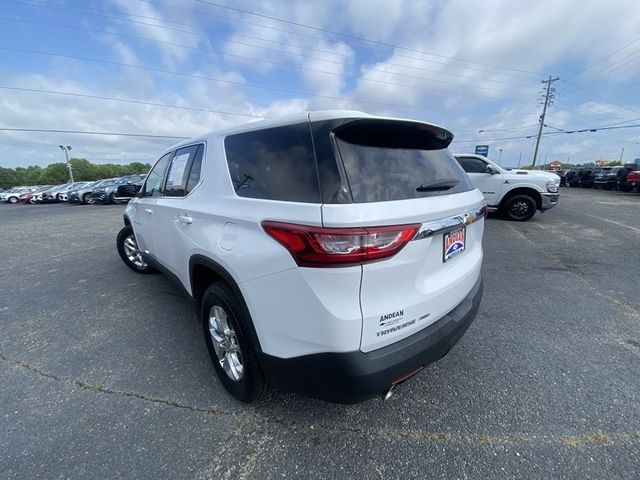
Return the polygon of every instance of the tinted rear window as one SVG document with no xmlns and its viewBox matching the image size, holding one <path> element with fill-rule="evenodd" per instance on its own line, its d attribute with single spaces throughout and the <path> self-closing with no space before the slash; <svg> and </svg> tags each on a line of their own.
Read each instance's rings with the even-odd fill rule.
<svg viewBox="0 0 640 480">
<path fill-rule="evenodd" d="M 232 182 L 237 195 L 244 197 L 312 203 L 320 203 L 320 196 L 317 173 L 310 131 L 308 122 L 299 124 L 254 131 L 228 136 L 225 140 L 226 156 Z"/>
<path fill-rule="evenodd" d="M 354 203 L 362 203 L 410 199 L 458 193 L 474 189 L 466 174 L 446 148 L 450 139 L 446 138 L 447 132 L 441 132 L 423 125 L 400 122 L 379 122 L 364 121 L 346 125 L 335 130 L 335 138 L 344 166 Z M 434 191 L 418 191 L 421 186 L 426 187 L 440 182 L 449 182 L 456 185 L 446 190 Z"/>
</svg>

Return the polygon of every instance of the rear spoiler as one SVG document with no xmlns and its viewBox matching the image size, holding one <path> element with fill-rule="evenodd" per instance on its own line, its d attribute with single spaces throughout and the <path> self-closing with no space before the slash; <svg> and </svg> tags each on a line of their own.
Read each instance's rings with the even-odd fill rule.
<svg viewBox="0 0 640 480">
<path fill-rule="evenodd" d="M 386 148 L 400 148 L 430 150 L 438 150 L 447 148 L 455 136 L 450 131 L 438 126 L 419 122 L 390 119 L 368 118 L 362 118 L 349 121 L 334 128 L 333 132 L 338 139 L 354 144 Z"/>
</svg>

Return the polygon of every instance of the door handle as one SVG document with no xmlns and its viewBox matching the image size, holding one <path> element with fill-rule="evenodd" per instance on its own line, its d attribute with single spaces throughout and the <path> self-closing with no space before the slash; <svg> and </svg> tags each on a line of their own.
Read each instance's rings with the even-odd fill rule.
<svg viewBox="0 0 640 480">
<path fill-rule="evenodd" d="M 154 212 L 152 211 L 154 210 L 145 208 L 144 211 L 147 215 L 150 215 Z"/>
<path fill-rule="evenodd" d="M 186 224 L 191 224 L 193 223 L 193 219 L 191 217 L 184 215 L 179 215 L 177 218 L 181 223 Z"/>
</svg>

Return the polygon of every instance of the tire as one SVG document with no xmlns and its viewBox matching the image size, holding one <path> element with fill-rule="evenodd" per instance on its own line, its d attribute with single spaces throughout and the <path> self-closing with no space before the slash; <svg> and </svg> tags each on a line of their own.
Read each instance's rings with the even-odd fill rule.
<svg viewBox="0 0 640 480">
<path fill-rule="evenodd" d="M 141 258 L 133 230 L 131 226 L 127 225 L 121 229 L 117 236 L 117 250 L 119 255 L 122 260 L 129 268 L 137 273 L 145 274 L 156 273 L 156 270 L 151 267 Z"/>
<path fill-rule="evenodd" d="M 93 204 L 96 202 L 91 198 L 91 194 L 89 193 L 85 193 L 82 197 L 82 203 L 85 204 Z"/>
<path fill-rule="evenodd" d="M 250 318 L 231 288 L 225 282 L 215 282 L 203 294 L 200 313 L 206 344 L 218 378 L 231 396 L 244 403 L 252 403 L 261 400 L 269 387 L 265 378 L 255 353 L 256 349 L 250 333 Z"/>
<path fill-rule="evenodd" d="M 514 221 L 527 221 L 533 217 L 537 208 L 536 201 L 531 196 L 523 194 L 516 194 L 507 199 L 502 206 L 503 215 L 509 220 Z"/>
<path fill-rule="evenodd" d="M 109 196 L 109 201 L 108 203 L 113 204 L 117 204 L 120 203 L 116 200 L 115 199 L 115 193 L 111 193 Z"/>
<path fill-rule="evenodd" d="M 10 197 L 8 200 L 10 204 L 17 204 L 19 200 L 17 199 L 19 198 L 14 197 Z"/>
</svg>

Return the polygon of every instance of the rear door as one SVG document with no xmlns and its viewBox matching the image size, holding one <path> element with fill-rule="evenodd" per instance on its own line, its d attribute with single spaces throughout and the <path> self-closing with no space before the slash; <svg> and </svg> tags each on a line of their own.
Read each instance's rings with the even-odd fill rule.
<svg viewBox="0 0 640 480">
<path fill-rule="evenodd" d="M 344 169 L 353 204 L 323 204 L 323 223 L 325 227 L 358 227 L 413 224 L 422 224 L 417 236 L 393 257 L 363 265 L 360 297 L 363 320 L 361 350 L 367 352 L 398 341 L 430 325 L 458 305 L 470 292 L 479 279 L 482 259 L 483 211 L 483 195 L 471 183 L 460 166 L 446 148 L 451 136 L 445 130 L 423 124 L 382 120 L 358 120 L 339 127 L 332 133 L 335 150 Z"/>
<path fill-rule="evenodd" d="M 455 156 L 456 159 L 467 174 L 471 180 L 472 184 L 483 193 L 488 205 L 494 206 L 498 205 L 500 197 L 503 182 L 501 173 L 487 173 L 487 167 L 489 164 L 481 158 L 470 156 Z"/>
<path fill-rule="evenodd" d="M 185 285 L 189 284 L 187 265 L 194 229 L 201 228 L 202 219 L 190 201 L 190 194 L 195 188 L 199 184 L 204 150 L 204 144 L 197 144 L 177 149 L 168 168 L 162 197 L 158 200 L 154 208 L 153 219 L 154 240 L 158 258 L 162 261 L 163 265 L 174 273 Z"/>
</svg>

